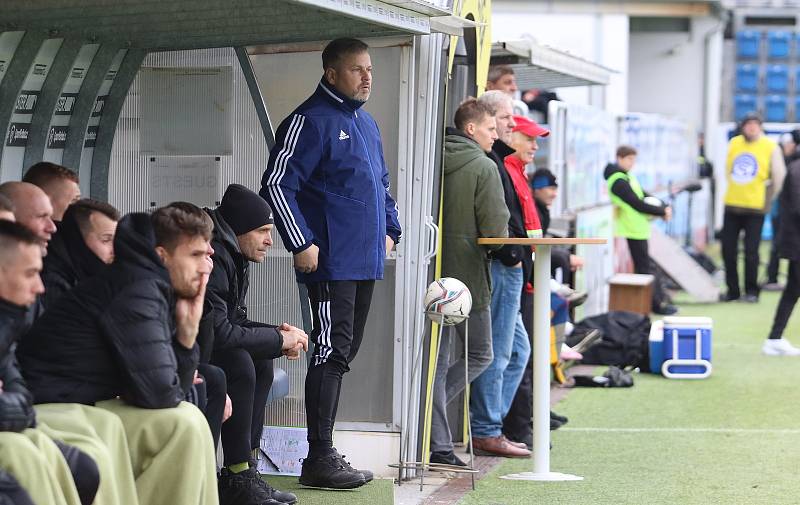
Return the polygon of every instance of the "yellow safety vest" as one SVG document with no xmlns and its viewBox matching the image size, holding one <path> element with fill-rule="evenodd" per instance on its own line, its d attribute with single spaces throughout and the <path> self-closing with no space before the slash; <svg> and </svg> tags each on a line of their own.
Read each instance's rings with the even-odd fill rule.
<svg viewBox="0 0 800 505">
<path fill-rule="evenodd" d="M 726 165 L 727 189 L 724 201 L 725 205 L 753 209 L 764 209 L 766 201 L 766 182 L 769 178 L 771 158 L 776 147 L 776 143 L 764 135 L 752 142 L 747 142 L 742 134 L 730 140 Z"/>
</svg>

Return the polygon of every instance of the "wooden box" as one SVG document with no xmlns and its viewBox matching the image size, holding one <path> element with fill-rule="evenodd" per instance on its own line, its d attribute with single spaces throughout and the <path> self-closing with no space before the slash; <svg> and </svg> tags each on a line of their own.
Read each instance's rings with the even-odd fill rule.
<svg viewBox="0 0 800 505">
<path fill-rule="evenodd" d="M 613 276 L 609 281 L 610 287 L 610 293 L 609 310 L 614 311 L 626 311 L 639 313 L 647 316 L 650 314 L 652 306 L 652 292 L 655 279 L 653 275 L 645 274 L 638 274 L 620 273 Z"/>
</svg>

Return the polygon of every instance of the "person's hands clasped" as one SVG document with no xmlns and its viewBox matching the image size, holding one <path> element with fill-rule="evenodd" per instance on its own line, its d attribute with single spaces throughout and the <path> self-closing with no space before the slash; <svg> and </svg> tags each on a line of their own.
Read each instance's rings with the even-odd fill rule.
<svg viewBox="0 0 800 505">
<path fill-rule="evenodd" d="M 302 273 L 310 273 L 317 270 L 318 265 L 319 247 L 313 244 L 304 250 L 294 255 L 294 268 Z"/>
<path fill-rule="evenodd" d="M 277 327 L 283 338 L 282 352 L 288 359 L 293 360 L 299 359 L 301 351 L 308 351 L 308 335 L 302 330 L 287 323 L 284 323 Z"/>
</svg>

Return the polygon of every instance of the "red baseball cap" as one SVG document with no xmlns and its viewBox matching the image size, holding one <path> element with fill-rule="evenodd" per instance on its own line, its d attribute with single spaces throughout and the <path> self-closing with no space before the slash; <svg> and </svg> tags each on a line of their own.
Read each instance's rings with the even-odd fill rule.
<svg viewBox="0 0 800 505">
<path fill-rule="evenodd" d="M 521 132 L 530 137 L 547 137 L 550 133 L 550 131 L 542 127 L 535 122 L 526 117 L 514 115 L 513 118 L 516 125 L 513 129 L 514 132 Z"/>
</svg>

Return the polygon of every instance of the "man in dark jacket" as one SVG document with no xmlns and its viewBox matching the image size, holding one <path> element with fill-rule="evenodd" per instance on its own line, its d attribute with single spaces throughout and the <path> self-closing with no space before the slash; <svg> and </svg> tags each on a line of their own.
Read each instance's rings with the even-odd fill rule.
<svg viewBox="0 0 800 505">
<path fill-rule="evenodd" d="M 152 215 L 137 213 L 126 215 L 119 223 L 114 241 L 115 261 L 109 268 L 79 284 L 44 313 L 21 342 L 19 355 L 25 377 L 37 403 L 71 403 L 94 404 L 118 416 L 126 430 L 132 467 L 140 503 L 157 504 L 188 503 L 217 503 L 215 454 L 207 422 L 195 407 L 182 401 L 191 385 L 200 354 L 196 340 L 203 310 L 206 284 L 212 267 L 210 242 L 213 225 L 205 212 L 191 204 L 178 202 L 156 210 Z M 169 489 L 151 483 L 164 480 L 170 482 Z M 186 461 L 196 462 L 191 468 Z"/>
<path fill-rule="evenodd" d="M 459 396 L 466 386 L 466 380 L 473 381 L 493 362 L 492 334 L 490 261 L 488 257 L 489 248 L 479 245 L 477 241 L 479 237 L 506 237 L 508 233 L 509 212 L 505 204 L 502 183 L 495 163 L 488 155 L 497 137 L 495 110 L 471 97 L 460 105 L 454 116 L 455 128 L 447 128 L 445 140 L 442 228 L 442 276 L 455 278 L 463 282 L 471 292 L 472 308 L 467 321 L 441 331 L 433 389 L 433 405 L 431 431 L 431 462 L 464 466 L 463 462 L 455 456 L 447 416 L 447 404 Z M 464 341 L 468 326 L 468 355 L 451 361 L 451 341 L 456 335 Z"/>
<path fill-rule="evenodd" d="M 279 327 L 253 321 L 248 318 L 246 300 L 249 284 L 249 262 L 262 263 L 272 242 L 273 215 L 270 207 L 260 196 L 239 184 L 231 184 L 226 190 L 219 207 L 207 211 L 214 225 L 212 244 L 215 252 L 213 259 L 214 265 L 207 289 L 207 299 L 213 307 L 214 331 L 212 362 L 224 370 L 227 378 L 227 387 L 232 400 L 233 415 L 222 427 L 222 442 L 224 449 L 224 463 L 219 482 L 221 505 L 260 505 L 264 503 L 296 503 L 295 495 L 275 490 L 259 478 L 254 464 L 249 462 L 251 451 L 259 447 L 265 418 L 265 405 L 273 377 L 273 360 L 284 354 L 291 359 L 299 359 L 299 350 L 307 350 L 307 335 L 301 330 L 285 323 Z"/>
<path fill-rule="evenodd" d="M 44 307 L 51 305 L 58 299 L 77 285 L 79 281 L 96 274 L 106 265 L 113 261 L 113 242 L 119 215 L 118 211 L 108 203 L 89 199 L 83 199 L 71 205 L 67 210 L 50 242 L 49 253 L 45 258 L 42 279 L 45 285 L 45 292 L 42 298 Z"/>
<path fill-rule="evenodd" d="M 623 145 L 618 147 L 616 155 L 617 162 L 607 164 L 604 173 L 611 199 L 615 207 L 615 236 L 626 238 L 631 257 L 634 264 L 635 273 L 654 275 L 652 312 L 662 315 L 671 315 L 677 313 L 677 308 L 669 302 L 667 294 L 652 264 L 648 250 L 648 240 L 651 234 L 649 216 L 661 217 L 668 222 L 671 218 L 672 208 L 665 205 L 647 203 L 652 196 L 644 191 L 634 174 L 630 173 L 636 162 L 637 151 L 632 147 Z"/>
<path fill-rule="evenodd" d="M 303 462 L 300 483 L 307 486 L 329 488 L 352 488 L 362 486 L 367 480 L 362 472 L 352 468 L 333 447 L 332 437 L 343 374 L 347 372 L 360 347 L 371 301 L 375 281 L 383 278 L 385 257 L 398 241 L 401 233 L 396 204 L 389 192 L 389 174 L 384 159 L 379 129 L 371 115 L 362 109 L 370 95 L 372 83 L 372 65 L 367 45 L 357 39 L 337 39 L 328 44 L 322 54 L 324 74 L 314 94 L 294 111 L 278 128 L 260 193 L 276 212 L 275 224 L 287 249 L 293 253 L 297 279 L 307 287 L 314 321 L 311 338 L 316 343 L 306 380 L 305 397 L 308 428 L 309 454 Z"/>
<path fill-rule="evenodd" d="M 795 159 L 789 165 L 780 195 L 780 208 L 783 216 L 782 223 L 777 236 L 777 247 L 779 256 L 789 260 L 789 267 L 787 281 L 776 310 L 771 330 L 762 347 L 762 351 L 765 355 L 774 356 L 800 356 L 800 350 L 782 336 L 795 305 L 800 295 L 800 159 Z"/>
<path fill-rule="evenodd" d="M 502 419 L 506 414 L 522 377 L 531 349 L 520 314 L 520 298 L 532 265 L 530 246 L 507 245 L 493 252 L 490 269 L 492 286 L 491 303 L 491 333 L 493 361 L 472 383 L 470 399 L 470 409 L 472 428 L 472 443 L 476 454 L 506 457 L 529 457 L 531 453 L 527 448 L 514 445 L 502 435 Z M 489 156 L 495 162 L 503 187 L 505 204 L 510 214 L 508 229 L 510 237 L 529 238 L 522 205 L 515 189 L 514 182 L 504 163 L 504 159 L 515 152 L 508 144 L 512 142 L 512 131 L 516 125 L 510 96 L 503 91 L 493 90 L 483 94 L 477 101 L 494 109 L 498 138 L 493 144 Z M 528 199 L 532 207 L 532 198 L 525 182 Z M 542 129 L 544 135 L 550 132 Z"/>
<path fill-rule="evenodd" d="M 83 505 L 90 505 L 95 497 L 99 484 L 98 468 L 93 460 L 76 448 L 57 441 L 52 441 L 44 434 L 32 429 L 37 424 L 32 397 L 20 372 L 15 352 L 18 339 L 24 327 L 26 307 L 32 304 L 44 290 L 39 274 L 42 264 L 40 242 L 37 236 L 20 224 L 8 221 L 0 221 L 0 450 L 5 456 L 0 456 L 0 467 L 14 474 L 35 498 L 42 499 L 52 492 L 55 499 L 61 494 L 67 501 L 77 496 Z M 42 462 L 52 469 L 67 464 L 74 478 L 53 483 L 49 477 L 46 482 L 36 481 L 30 470 L 35 467 L 35 472 L 48 470 L 40 467 Z M 25 471 L 18 471 L 17 463 L 25 460 Z M 11 449 L 19 446 L 27 447 L 28 451 Z M 38 445 L 31 444 L 25 440 L 26 436 Z M 55 444 L 58 448 L 52 446 L 49 456 L 46 448 Z M 64 457 L 59 461 L 59 448 Z"/>
</svg>

